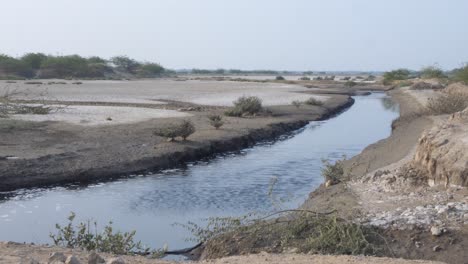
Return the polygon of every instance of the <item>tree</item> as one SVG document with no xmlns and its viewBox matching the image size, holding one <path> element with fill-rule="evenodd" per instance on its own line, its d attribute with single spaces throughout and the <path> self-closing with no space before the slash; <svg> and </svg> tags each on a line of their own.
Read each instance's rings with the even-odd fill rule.
<svg viewBox="0 0 468 264">
<path fill-rule="evenodd" d="M 111 62 L 117 66 L 120 69 L 129 73 L 135 74 L 138 69 L 141 65 L 140 63 L 133 59 L 131 59 L 126 56 L 116 56 L 112 58 L 111 57 Z"/>
</svg>

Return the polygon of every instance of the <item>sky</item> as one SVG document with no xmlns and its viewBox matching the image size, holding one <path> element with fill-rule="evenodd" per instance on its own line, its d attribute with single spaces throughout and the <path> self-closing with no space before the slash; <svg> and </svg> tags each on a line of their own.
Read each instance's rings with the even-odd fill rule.
<svg viewBox="0 0 468 264">
<path fill-rule="evenodd" d="M 56 55 L 78 54 L 84 56 L 99 56 L 107 58 L 117 55 L 126 55 L 141 61 L 157 62 L 168 68 L 176 69 L 191 68 L 218 68 L 251 70 L 256 69 L 291 70 L 334 70 L 381 71 L 403 67 L 417 70 L 425 66 L 437 64 L 444 69 L 458 67 L 468 61 L 468 0 L 269 0 L 13 0 L 0 0 L 2 12 L 0 19 L 0 52 L 17 57 L 29 52 L 40 52 Z"/>
</svg>

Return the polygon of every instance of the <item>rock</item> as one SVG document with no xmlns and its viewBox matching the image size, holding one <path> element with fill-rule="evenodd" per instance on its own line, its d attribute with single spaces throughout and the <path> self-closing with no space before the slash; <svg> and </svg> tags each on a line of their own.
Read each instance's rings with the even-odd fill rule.
<svg viewBox="0 0 468 264">
<path fill-rule="evenodd" d="M 442 248 L 438 245 L 437 245 L 433 247 L 433 251 L 436 252 L 442 250 Z"/>
<path fill-rule="evenodd" d="M 59 252 L 55 252 L 51 253 L 48 261 L 49 263 L 58 262 L 64 263 L 67 259 L 66 257 L 63 253 Z"/>
<path fill-rule="evenodd" d="M 108 260 L 107 263 L 108 264 L 125 264 L 125 261 L 120 257 L 116 257 L 118 258 L 113 258 Z"/>
<path fill-rule="evenodd" d="M 81 264 L 79 260 L 75 256 L 71 255 L 69 256 L 68 256 L 65 262 L 65 264 Z"/>
<path fill-rule="evenodd" d="M 420 248 L 422 245 L 423 244 L 419 241 L 416 241 L 415 244 L 416 248 Z"/>
<path fill-rule="evenodd" d="M 444 230 L 441 228 L 436 226 L 432 226 L 430 230 L 432 235 L 434 236 L 438 236 L 442 235 L 442 234 Z"/>
<path fill-rule="evenodd" d="M 88 264 L 101 264 L 105 263 L 105 261 L 100 255 L 95 252 L 91 252 L 88 257 Z"/>
</svg>

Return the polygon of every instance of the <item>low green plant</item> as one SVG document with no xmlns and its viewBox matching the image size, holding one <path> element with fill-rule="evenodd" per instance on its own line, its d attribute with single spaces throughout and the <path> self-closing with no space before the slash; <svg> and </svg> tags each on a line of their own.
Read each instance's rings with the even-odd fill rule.
<svg viewBox="0 0 468 264">
<path fill-rule="evenodd" d="M 222 116 L 218 115 L 212 115 L 208 117 L 211 126 L 215 127 L 215 129 L 218 129 L 224 125 L 224 122 Z"/>
<path fill-rule="evenodd" d="M 341 181 L 344 175 L 344 171 L 343 164 L 344 158 L 343 160 L 339 160 L 334 163 L 332 163 L 328 160 L 322 160 L 323 166 L 322 171 L 321 173 L 324 178 L 326 182 L 329 181 L 332 183 L 337 183 Z"/>
<path fill-rule="evenodd" d="M 276 76 L 275 80 L 280 81 L 282 81 L 286 79 L 282 76 Z"/>
<path fill-rule="evenodd" d="M 76 224 L 74 222 L 76 215 L 72 211 L 68 219 L 68 223 L 64 226 L 56 223 L 56 233 L 51 233 L 50 237 L 55 245 L 70 248 L 77 248 L 90 251 L 91 250 L 95 250 L 101 252 L 116 254 L 124 254 L 143 253 L 148 254 L 152 251 L 148 247 L 144 247 L 141 242 L 134 239 L 136 231 L 126 232 L 114 231 L 111 221 L 101 232 L 98 228 L 97 222 L 91 222 L 90 220 Z M 153 251 L 154 254 L 160 253 L 160 251 Z"/>
<path fill-rule="evenodd" d="M 323 102 L 319 100 L 314 98 L 315 97 L 312 97 L 310 98 L 304 102 L 305 104 L 309 105 L 318 106 L 322 106 L 323 104 Z"/>
<path fill-rule="evenodd" d="M 312 79 L 308 78 L 310 77 L 304 76 L 300 78 L 299 79 L 299 80 L 304 81 L 309 81 Z"/>
<path fill-rule="evenodd" d="M 225 115 L 230 116 L 234 116 L 238 117 L 242 116 L 251 115 L 249 116 L 255 115 L 259 113 L 263 110 L 261 98 L 254 96 L 243 96 L 234 101 L 234 107 L 230 109 L 225 112 Z"/>
<path fill-rule="evenodd" d="M 195 128 L 192 122 L 191 122 L 187 120 L 183 120 L 182 122 L 173 124 L 170 124 L 162 128 L 158 129 L 157 129 L 153 132 L 154 134 L 155 135 L 167 138 L 174 142 L 175 138 L 180 137 L 185 141 L 189 136 L 195 132 Z"/>
<path fill-rule="evenodd" d="M 436 65 L 432 66 L 430 66 L 422 68 L 420 72 L 421 77 L 424 79 L 442 79 L 447 77 L 443 71 L 442 69 L 441 69 Z"/>
<path fill-rule="evenodd" d="M 293 104 L 296 108 L 300 108 L 302 104 L 302 102 L 298 100 L 294 100 L 293 102 L 292 100 L 292 106 Z"/>
<path fill-rule="evenodd" d="M 353 81 L 348 81 L 344 83 L 345 87 L 353 87 L 357 85 L 359 83 L 357 83 Z"/>
<path fill-rule="evenodd" d="M 410 76 L 410 71 L 406 69 L 396 69 L 398 70 L 388 71 L 390 72 L 385 72 L 383 78 L 383 84 L 386 85 L 391 85 L 394 81 L 401 80 L 405 80 L 409 78 Z"/>
<path fill-rule="evenodd" d="M 464 82 L 462 83 L 468 84 L 468 62 L 466 65 L 460 68 L 456 69 L 453 71 L 453 75 L 452 79 L 459 82 Z"/>
</svg>

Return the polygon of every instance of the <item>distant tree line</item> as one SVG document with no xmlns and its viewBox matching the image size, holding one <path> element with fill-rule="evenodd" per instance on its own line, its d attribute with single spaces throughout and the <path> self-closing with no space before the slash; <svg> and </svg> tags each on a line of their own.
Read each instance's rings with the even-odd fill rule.
<svg viewBox="0 0 468 264">
<path fill-rule="evenodd" d="M 458 68 L 448 71 L 444 71 L 436 65 L 424 67 L 418 71 L 413 71 L 403 68 L 390 71 L 384 73 L 383 77 L 383 82 L 385 85 L 389 85 L 396 81 L 402 81 L 407 80 L 412 78 L 433 79 L 444 79 L 450 81 L 464 82 L 464 83 L 468 84 L 468 63 Z"/>
<path fill-rule="evenodd" d="M 134 77 L 143 78 L 160 77 L 165 75 L 174 74 L 157 63 L 141 62 L 137 61 L 126 56 L 119 56 L 113 57 L 107 60 L 96 56 L 92 57 L 84 57 L 77 55 L 56 56 L 39 53 L 29 53 L 17 58 L 0 54 L 0 79 L 12 79 L 25 78 L 29 79 L 36 78 L 58 78 L 62 79 L 75 78 L 96 78 Z"/>
</svg>

